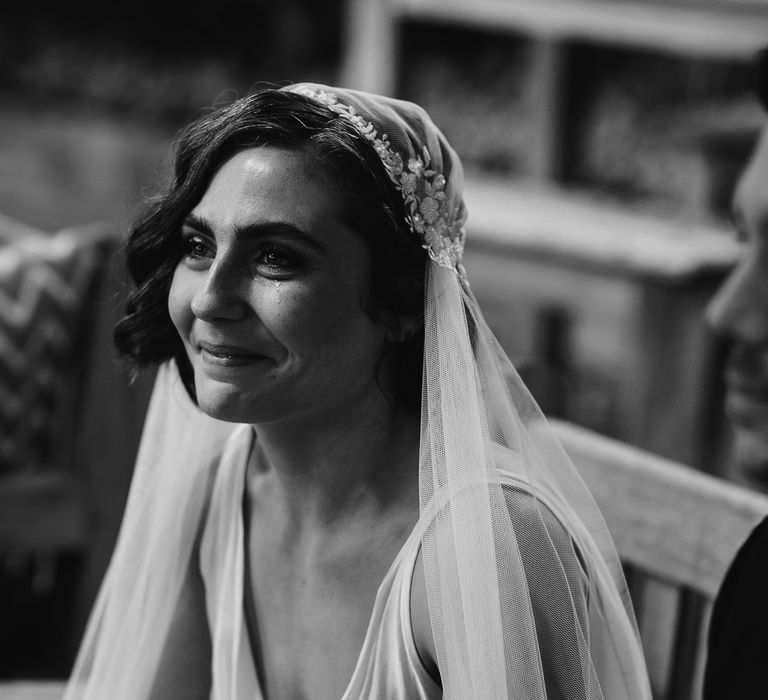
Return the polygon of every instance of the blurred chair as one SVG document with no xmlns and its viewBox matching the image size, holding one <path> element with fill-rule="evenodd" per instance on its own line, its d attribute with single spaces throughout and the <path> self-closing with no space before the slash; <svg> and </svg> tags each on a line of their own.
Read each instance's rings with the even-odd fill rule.
<svg viewBox="0 0 768 700">
<path fill-rule="evenodd" d="M 0 601 L 4 621 L 0 635 L 3 660 L 0 676 L 67 673 L 92 600 L 107 564 L 122 513 L 148 395 L 145 384 L 131 388 L 112 355 L 111 330 L 121 305 L 122 285 L 111 266 L 121 240 L 109 226 L 98 224 L 46 235 L 0 215 L 0 584 L 18 578 L 32 601 L 55 593 L 57 611 L 30 620 L 6 598 Z M 41 659 L 39 669 L 28 655 L 55 646 L 52 669 Z"/>
<path fill-rule="evenodd" d="M 38 683 L 30 682 L 15 682 L 17 683 L 0 684 L 0 700 L 60 700 L 64 692 L 64 684 L 61 682 L 42 682 Z"/>
<path fill-rule="evenodd" d="M 623 564 L 627 567 L 627 576 L 637 614 L 655 697 L 659 700 L 698 700 L 705 654 L 706 636 L 704 632 L 714 598 L 727 569 L 736 552 L 751 530 L 768 512 L 768 498 L 764 496 L 565 422 L 551 421 L 555 431 L 601 508 Z M 667 597 L 650 587 L 649 581 L 662 582 L 676 593 L 676 605 L 670 606 Z M 669 628 L 671 635 L 660 634 L 661 627 Z"/>
</svg>

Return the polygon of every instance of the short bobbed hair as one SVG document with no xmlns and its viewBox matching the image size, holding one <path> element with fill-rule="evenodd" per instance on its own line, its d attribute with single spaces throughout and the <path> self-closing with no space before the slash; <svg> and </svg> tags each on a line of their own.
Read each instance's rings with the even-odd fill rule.
<svg viewBox="0 0 768 700">
<path fill-rule="evenodd" d="M 427 254 L 408 226 L 404 203 L 388 177 L 374 147 L 344 119 L 326 107 L 305 96 L 287 91 L 269 89 L 247 96 L 207 114 L 184 129 L 176 142 L 173 176 L 165 191 L 152 201 L 132 226 L 126 246 L 127 267 L 134 285 L 127 302 L 125 315 L 117 324 L 113 335 L 118 350 L 135 370 L 174 360 L 188 393 L 195 400 L 194 376 L 181 339 L 171 320 L 168 309 L 168 298 L 174 272 L 182 256 L 181 230 L 184 219 L 202 198 L 216 172 L 228 159 L 244 149 L 268 146 L 297 150 L 307 155 L 308 167 L 327 180 L 341 196 L 339 214 L 345 224 L 360 235 L 369 248 L 371 277 L 365 310 L 375 321 L 422 314 Z M 392 400 L 403 401 L 417 410 L 420 405 L 423 349 L 423 324 L 420 331 L 406 340 L 388 345 L 384 359 L 390 360 L 391 384 L 381 387 Z"/>
</svg>

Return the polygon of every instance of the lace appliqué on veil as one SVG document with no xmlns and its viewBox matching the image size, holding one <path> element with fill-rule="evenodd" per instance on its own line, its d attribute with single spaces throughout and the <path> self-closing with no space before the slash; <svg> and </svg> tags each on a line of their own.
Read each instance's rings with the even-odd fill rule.
<svg viewBox="0 0 768 700">
<path fill-rule="evenodd" d="M 446 179 L 443 174 L 431 167 L 431 157 L 427 148 L 423 146 L 421 154 L 415 154 L 404 163 L 402 156 L 392 148 L 387 133 L 379 134 L 372 123 L 356 112 L 352 106 L 339 102 L 338 97 L 332 93 L 301 87 L 296 92 L 319 102 L 347 120 L 373 145 L 393 183 L 401 194 L 409 212 L 405 219 L 412 232 L 418 235 L 430 257 L 436 264 L 456 272 L 466 284 L 466 276 L 461 262 L 464 248 L 465 232 L 446 199 Z"/>
</svg>

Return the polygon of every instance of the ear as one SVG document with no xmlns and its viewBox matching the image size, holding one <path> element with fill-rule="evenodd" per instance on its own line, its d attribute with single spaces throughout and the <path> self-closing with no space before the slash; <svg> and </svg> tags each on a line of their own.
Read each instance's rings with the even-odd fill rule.
<svg viewBox="0 0 768 700">
<path fill-rule="evenodd" d="M 389 320 L 386 337 L 389 342 L 394 343 L 401 343 L 409 340 L 417 334 L 423 327 L 423 316 L 420 311 L 410 314 L 404 314 L 395 316 Z"/>
</svg>

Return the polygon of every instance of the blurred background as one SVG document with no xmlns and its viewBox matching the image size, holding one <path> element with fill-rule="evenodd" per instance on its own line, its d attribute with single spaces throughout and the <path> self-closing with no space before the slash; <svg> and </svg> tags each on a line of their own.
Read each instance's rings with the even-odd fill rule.
<svg viewBox="0 0 768 700">
<path fill-rule="evenodd" d="M 135 204 L 165 176 L 172 138 L 179 128 L 217 102 L 245 94 L 261 81 L 288 82 L 301 75 L 327 81 L 335 76 L 341 50 L 342 4 L 339 0 L 289 0 L 282 2 L 227 0 L 218 3 L 136 0 L 116 8 L 91 0 L 63 4 L 50 0 L 32 3 L 8 2 L 0 10 L 1 181 L 0 210 L 36 226 L 52 229 L 101 217 L 123 224 L 133 215 Z"/>
<path fill-rule="evenodd" d="M 219 0 L 135 0 L 117 5 L 92 0 L 5 2 L 0 7 L 0 393 L 4 407 L 0 455 L 0 679 L 65 677 L 119 524 L 151 377 L 129 384 L 110 350 L 110 332 L 126 290 L 118 252 L 132 217 L 168 177 L 173 136 L 184 124 L 218 104 L 269 84 L 306 80 L 337 83 L 412 99 L 427 109 L 466 162 L 469 213 L 466 268 L 489 321 L 546 411 L 725 478 L 746 482 L 731 464 L 718 375 L 724 348 L 703 326 L 703 307 L 738 255 L 728 220 L 730 194 L 763 119 L 751 92 L 751 56 L 768 38 L 768 6 L 760 3 L 483 0 L 471 3 L 424 0 Z M 64 286 L 50 287 L 51 274 Z"/>
</svg>

